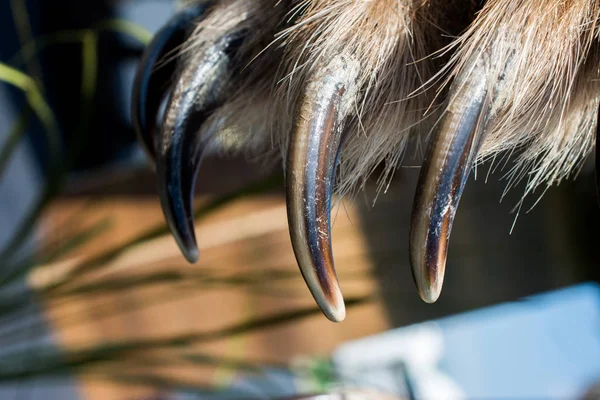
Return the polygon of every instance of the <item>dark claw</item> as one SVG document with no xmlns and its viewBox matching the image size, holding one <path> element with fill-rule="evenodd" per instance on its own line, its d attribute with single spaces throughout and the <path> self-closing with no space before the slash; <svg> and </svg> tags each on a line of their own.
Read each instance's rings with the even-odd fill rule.
<svg viewBox="0 0 600 400">
<path fill-rule="evenodd" d="M 134 128 L 145 150 L 152 160 L 156 160 L 156 120 L 161 103 L 170 90 L 173 75 L 176 69 L 177 49 L 184 43 L 188 36 L 193 22 L 201 17 L 206 12 L 207 4 L 191 6 L 179 12 L 170 19 L 165 26 L 160 29 L 145 50 L 137 70 L 133 89 L 132 104 L 132 117 Z"/>
<path fill-rule="evenodd" d="M 481 66 L 470 73 L 468 78 L 457 84 L 450 94 L 450 105 L 430 142 L 420 174 L 411 218 L 409 251 L 413 277 L 419 293 L 423 300 L 429 303 L 435 302 L 439 296 L 442 288 L 446 263 L 447 249 L 454 217 L 466 182 L 482 141 L 482 129 L 487 89 L 486 70 Z"/>
<path fill-rule="evenodd" d="M 165 112 L 159 138 L 157 157 L 158 188 L 162 206 L 167 222 L 178 244 L 187 260 L 192 263 L 198 260 L 198 251 L 194 232 L 193 197 L 197 172 L 203 156 L 214 134 L 220 127 L 219 121 L 206 122 L 216 109 L 223 104 L 226 90 L 232 74 L 231 58 L 234 51 L 239 47 L 243 34 L 238 32 L 228 34 L 211 43 L 206 44 L 200 49 L 194 51 L 194 57 L 186 60 L 184 67 L 179 73 Z"/>
<path fill-rule="evenodd" d="M 286 170 L 286 196 L 288 217 L 291 239 L 298 264 L 305 280 L 313 296 L 327 318 L 335 322 L 343 320 L 345 316 L 345 307 L 335 270 L 331 245 L 330 218 L 330 203 L 337 162 L 341 147 L 343 124 L 353 105 L 357 91 L 356 82 L 358 67 L 355 63 L 342 57 L 337 57 L 325 68 L 318 70 L 309 83 L 303 98 L 295 129 L 290 139 Z"/>
</svg>

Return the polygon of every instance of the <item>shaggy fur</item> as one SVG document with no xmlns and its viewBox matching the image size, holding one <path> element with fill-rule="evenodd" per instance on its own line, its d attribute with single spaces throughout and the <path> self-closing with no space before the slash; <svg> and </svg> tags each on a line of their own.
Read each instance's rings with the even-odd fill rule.
<svg viewBox="0 0 600 400">
<path fill-rule="evenodd" d="M 525 177 L 527 181 L 526 195 L 539 186 L 558 183 L 578 168 L 594 146 L 599 87 L 598 19 L 600 15 L 600 0 L 489 0 L 478 10 L 478 1 L 464 0 L 216 0 L 209 16 L 197 24 L 194 34 L 183 50 L 186 62 L 193 62 L 193 53 L 213 38 L 243 26 L 251 33 L 236 57 L 239 69 L 232 79 L 229 100 L 212 118 L 225 121 L 219 143 L 221 149 L 285 158 L 289 134 L 293 128 L 300 100 L 312 75 L 339 54 L 351 56 L 360 66 L 358 95 L 345 129 L 347 140 L 340 158 L 338 191 L 344 192 L 362 185 L 379 164 L 385 163 L 382 184 L 386 183 L 401 162 L 409 141 L 414 137 L 419 148 L 448 104 L 447 89 L 456 80 L 468 80 L 473 65 L 485 58 L 488 93 L 484 139 L 478 160 L 508 156 L 518 152 L 508 173 L 509 187 Z"/>
<path fill-rule="evenodd" d="M 557 183 L 577 169 L 594 146 L 599 89 L 598 82 L 598 68 L 600 64 L 598 53 L 598 34 L 599 2 L 595 0 L 558 1 L 493 0 L 488 1 L 470 27 L 453 45 L 455 52 L 452 58 L 452 76 L 464 74 L 477 59 L 484 56 L 489 59 L 487 76 L 490 108 L 485 129 L 485 140 L 479 155 L 480 160 L 495 156 L 499 153 L 510 154 L 517 149 L 521 150 L 508 174 L 509 187 L 525 176 L 527 181 L 525 196 L 540 185 Z"/>
</svg>

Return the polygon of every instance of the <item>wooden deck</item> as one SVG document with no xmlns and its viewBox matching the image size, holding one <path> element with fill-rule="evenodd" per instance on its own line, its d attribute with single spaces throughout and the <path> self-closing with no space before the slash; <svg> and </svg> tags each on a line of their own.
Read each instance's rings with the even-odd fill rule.
<svg viewBox="0 0 600 400">
<path fill-rule="evenodd" d="M 67 195 L 56 202 L 46 216 L 44 227 L 48 243 L 63 240 L 79 230 L 106 221 L 110 228 L 62 261 L 39 269 L 30 275 L 29 282 L 41 296 L 46 312 L 63 348 L 77 355 L 97 345 L 135 344 L 134 349 L 109 352 L 109 357 L 89 363 L 79 378 L 87 399 L 132 399 L 158 392 L 155 387 L 225 385 L 233 376 L 235 367 L 247 368 L 260 364 L 288 364 L 308 355 L 326 355 L 343 342 L 401 326 L 524 296 L 586 279 L 579 267 L 590 262 L 573 244 L 573 222 L 563 210 L 568 209 L 564 192 L 551 191 L 537 209 L 521 219 L 512 235 L 508 234 L 511 225 L 510 204 L 498 205 L 499 187 L 470 181 L 457 217 L 449 254 L 446 284 L 440 300 L 434 306 L 422 303 L 415 292 L 408 264 L 407 235 L 416 170 L 403 171 L 385 195 L 381 195 L 374 209 L 360 198 L 344 203 L 334 210 L 333 245 L 339 277 L 345 298 L 358 303 L 350 307 L 344 323 L 332 324 L 317 311 L 297 269 L 289 239 L 284 199 L 280 190 L 250 196 L 231 203 L 202 219 L 196 226 L 202 259 L 195 265 L 186 264 L 170 234 L 162 235 L 105 259 L 83 275 L 73 272 L 83 261 L 96 258 L 163 223 L 158 200 L 151 194 L 137 193 L 129 195 L 118 190 L 100 197 L 83 193 Z M 250 329 L 249 322 L 261 322 L 266 328 Z M 210 195 L 200 195 L 197 203 L 208 202 Z M 66 282 L 57 288 L 52 284 Z"/>
</svg>

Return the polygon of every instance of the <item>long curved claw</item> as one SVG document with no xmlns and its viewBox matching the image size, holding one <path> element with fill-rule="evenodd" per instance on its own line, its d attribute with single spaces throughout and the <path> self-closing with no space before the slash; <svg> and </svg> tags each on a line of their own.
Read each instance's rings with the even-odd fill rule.
<svg viewBox="0 0 600 400">
<path fill-rule="evenodd" d="M 137 70 L 133 87 L 132 104 L 132 118 L 135 131 L 146 152 L 152 160 L 156 160 L 156 119 L 161 103 L 169 91 L 172 77 L 176 69 L 176 58 L 173 54 L 187 39 L 192 23 L 203 15 L 208 7 L 205 3 L 188 7 L 175 14 L 156 34 L 145 50 Z"/>
<path fill-rule="evenodd" d="M 197 51 L 194 58 L 187 61 L 177 78 L 175 86 L 166 109 L 159 137 L 157 160 L 158 187 L 162 208 L 169 226 L 182 252 L 188 261 L 192 263 L 198 260 L 198 250 L 195 237 L 192 202 L 197 172 L 203 156 L 213 135 L 220 127 L 218 121 L 206 122 L 213 113 L 224 101 L 224 94 L 232 74 L 231 60 L 233 52 L 240 44 L 243 33 L 231 33 L 204 47 L 202 51 Z"/>
<path fill-rule="evenodd" d="M 451 102 L 430 143 L 420 174 L 412 212 L 409 241 L 410 261 L 414 280 L 421 297 L 425 302 L 432 303 L 437 300 L 441 292 L 444 276 L 448 244 L 455 213 L 466 182 L 482 141 L 482 130 L 487 89 L 486 74 L 484 68 L 477 68 L 451 92 Z"/>
<path fill-rule="evenodd" d="M 332 190 L 338 158 L 341 147 L 344 121 L 349 113 L 356 97 L 358 67 L 355 62 L 346 57 L 338 56 L 316 73 L 308 84 L 297 120 L 296 126 L 290 138 L 286 168 L 286 198 L 288 219 L 292 244 L 297 261 L 303 276 L 313 296 L 327 318 L 335 322 L 345 319 L 345 307 L 335 270 L 331 245 L 330 222 L 330 207 Z"/>
</svg>

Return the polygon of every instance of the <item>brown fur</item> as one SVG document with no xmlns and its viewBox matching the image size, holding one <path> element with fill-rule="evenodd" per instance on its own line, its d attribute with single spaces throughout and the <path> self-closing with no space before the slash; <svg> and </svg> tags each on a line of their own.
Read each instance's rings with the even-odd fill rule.
<svg viewBox="0 0 600 400">
<path fill-rule="evenodd" d="M 479 160 L 520 150 L 513 166 L 508 173 L 509 187 L 526 176 L 526 195 L 540 185 L 557 183 L 577 169 L 593 147 L 600 90 L 598 83 L 598 19 L 600 15 L 599 2 L 595 0 L 557 1 L 489 0 L 467 31 L 454 44 L 456 51 L 452 57 L 453 77 L 469 69 L 476 58 L 484 56 L 488 58 L 488 75 L 490 111 L 485 130 L 486 139 L 479 154 Z"/>
<path fill-rule="evenodd" d="M 343 192 L 361 185 L 381 162 L 385 162 L 383 185 L 401 163 L 410 138 L 425 139 L 442 111 L 447 89 L 454 79 L 468 79 L 470 67 L 482 57 L 486 58 L 489 105 L 484 142 L 478 160 L 519 152 L 508 172 L 509 187 L 522 178 L 527 178 L 526 195 L 539 186 L 557 183 L 577 169 L 593 147 L 599 97 L 598 70 L 600 64 L 597 23 L 600 16 L 600 0 L 490 0 L 475 16 L 472 0 L 304 0 L 300 1 L 250 0 L 219 0 L 209 17 L 199 24 L 183 54 L 203 45 L 214 35 L 222 35 L 235 24 L 246 24 L 251 39 L 240 53 L 238 63 L 242 67 L 232 83 L 230 101 L 214 116 L 225 121 L 220 147 L 274 157 L 279 152 L 283 158 L 300 99 L 312 74 L 335 55 L 349 55 L 360 64 L 359 84 L 360 93 L 354 106 L 355 111 L 346 126 L 347 141 L 341 157 L 339 190 Z"/>
</svg>

